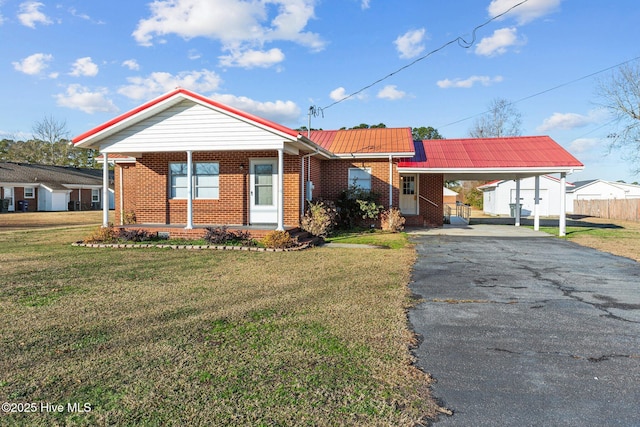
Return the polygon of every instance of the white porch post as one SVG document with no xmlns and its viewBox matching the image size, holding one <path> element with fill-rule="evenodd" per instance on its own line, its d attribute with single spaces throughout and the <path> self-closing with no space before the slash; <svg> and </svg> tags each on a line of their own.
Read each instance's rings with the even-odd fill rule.
<svg viewBox="0 0 640 427">
<path fill-rule="evenodd" d="M 560 195 L 561 193 L 560 202 L 560 207 L 559 228 L 559 236 L 566 236 L 566 173 L 561 173 L 560 184 Z"/>
<path fill-rule="evenodd" d="M 192 151 L 188 150 L 190 151 L 186 151 L 187 157 L 187 223 L 185 229 L 193 229 L 193 170 L 192 155 Z"/>
<path fill-rule="evenodd" d="M 535 176 L 535 182 L 534 205 L 534 230 L 539 231 L 540 223 L 540 215 L 539 211 L 540 197 L 540 176 Z"/>
<path fill-rule="evenodd" d="M 302 156 L 301 161 L 301 196 L 300 215 L 301 219 L 304 216 L 305 210 L 306 191 L 305 180 L 305 156 Z"/>
<path fill-rule="evenodd" d="M 109 215 L 109 173 L 108 154 L 103 152 L 103 161 L 104 159 L 103 168 L 103 180 L 102 197 L 103 219 L 103 227 L 109 227 L 108 213 Z"/>
<path fill-rule="evenodd" d="M 284 231 L 284 165 L 284 151 L 281 147 L 278 151 L 278 186 L 277 193 L 278 191 L 277 202 L 277 226 L 276 230 L 280 231 Z"/>
<path fill-rule="evenodd" d="M 516 179 L 515 210 L 515 226 L 519 228 L 521 220 L 520 211 L 520 179 L 518 178 Z"/>
<path fill-rule="evenodd" d="M 389 205 L 388 207 L 390 210 L 393 204 L 393 164 L 392 157 L 390 154 L 389 159 Z"/>
</svg>

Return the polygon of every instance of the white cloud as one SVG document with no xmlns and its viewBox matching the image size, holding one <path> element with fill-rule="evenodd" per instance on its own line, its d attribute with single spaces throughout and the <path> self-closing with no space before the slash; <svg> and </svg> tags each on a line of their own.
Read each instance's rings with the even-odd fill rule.
<svg viewBox="0 0 640 427">
<path fill-rule="evenodd" d="M 151 14 L 149 18 L 140 20 L 132 35 L 139 44 L 146 46 L 153 45 L 154 38 L 173 34 L 186 39 L 205 37 L 221 41 L 224 50 L 232 52 L 231 56 L 241 56 L 241 52 L 259 49 L 266 43 L 276 41 L 290 41 L 308 47 L 314 51 L 323 50 L 325 43 L 318 34 L 305 31 L 305 27 L 314 16 L 315 0 L 280 0 L 258 1 L 228 0 L 157 0 L 150 4 Z"/>
<path fill-rule="evenodd" d="M 245 97 L 228 94 L 215 94 L 210 97 L 216 101 L 254 115 L 271 120 L 278 123 L 296 122 L 299 118 L 300 114 L 300 108 L 292 101 L 283 101 L 279 100 L 272 102 L 261 102 Z"/>
<path fill-rule="evenodd" d="M 221 78 L 214 72 L 204 69 L 200 71 L 184 71 L 175 75 L 165 72 L 155 72 L 147 77 L 130 77 L 126 80 L 131 84 L 120 87 L 117 92 L 134 100 L 150 99 L 179 87 L 191 90 L 197 92 L 210 92 L 216 90 L 219 86 L 221 82 Z"/>
<path fill-rule="evenodd" d="M 44 4 L 39 2 L 33 1 L 28 1 L 20 4 L 19 9 L 18 18 L 22 24 L 28 27 L 35 29 L 37 23 L 45 25 L 53 24 L 52 23 L 51 19 L 47 17 L 44 13 L 39 10 L 40 7 L 44 6 Z"/>
<path fill-rule="evenodd" d="M 520 25 L 527 23 L 551 13 L 558 9 L 562 0 L 529 0 L 525 3 L 520 5 L 503 17 L 514 17 Z M 491 18 L 505 12 L 510 8 L 521 2 L 523 0 L 493 0 L 488 7 L 488 12 Z"/>
<path fill-rule="evenodd" d="M 491 56 L 500 55 L 506 53 L 508 48 L 512 46 L 524 44 L 524 40 L 518 40 L 517 28 L 513 27 L 511 28 L 504 28 L 494 31 L 492 36 L 483 38 L 477 45 L 475 51 L 476 54 L 484 56 Z"/>
<path fill-rule="evenodd" d="M 583 115 L 575 113 L 555 113 L 550 117 L 545 119 L 541 125 L 537 127 L 537 132 L 547 132 L 557 130 L 569 130 L 586 126 L 592 124 L 600 122 L 606 118 L 606 112 L 602 110 L 593 110 L 588 113 L 588 115 Z"/>
<path fill-rule="evenodd" d="M 195 49 L 190 49 L 187 55 L 188 59 L 192 60 L 196 60 L 201 58 L 202 56 L 202 54 L 198 51 Z"/>
<path fill-rule="evenodd" d="M 424 29 L 412 30 L 398 37 L 394 42 L 401 58 L 412 58 L 417 56 L 424 51 L 425 47 L 423 43 L 426 35 L 426 30 Z"/>
<path fill-rule="evenodd" d="M 94 63 L 92 61 L 91 57 L 84 57 L 76 60 L 73 65 L 70 75 L 75 76 L 85 76 L 92 77 L 97 75 L 99 71 L 98 66 Z"/>
<path fill-rule="evenodd" d="M 405 98 L 407 96 L 406 92 L 397 89 L 397 85 L 388 85 L 381 89 L 377 95 L 378 98 L 392 100 L 397 100 Z"/>
<path fill-rule="evenodd" d="M 136 71 L 140 69 L 140 67 L 136 60 L 134 59 L 130 59 L 123 61 L 122 66 L 126 67 L 130 70 Z"/>
<path fill-rule="evenodd" d="M 568 150 L 573 153 L 584 153 L 592 150 L 595 148 L 604 146 L 604 143 L 600 139 L 594 138 L 579 138 L 571 142 Z"/>
<path fill-rule="evenodd" d="M 488 77 L 490 76 L 475 76 L 475 75 L 465 79 L 461 79 L 457 78 L 452 80 L 448 79 L 441 80 L 436 83 L 441 88 L 445 89 L 450 88 L 471 88 L 475 83 L 479 83 L 484 86 L 489 86 L 495 83 L 503 82 L 503 76 Z"/>
<path fill-rule="evenodd" d="M 362 0 L 361 3 L 361 7 L 364 11 L 365 10 L 370 8 L 370 0 Z"/>
<path fill-rule="evenodd" d="M 59 106 L 80 110 L 90 114 L 98 112 L 104 112 L 113 113 L 119 110 L 110 99 L 107 99 L 108 92 L 106 88 L 101 88 L 92 92 L 87 88 L 77 84 L 72 84 L 67 87 L 65 93 L 54 95 Z"/>
<path fill-rule="evenodd" d="M 37 53 L 32 55 L 31 55 L 18 62 L 14 62 L 12 63 L 15 69 L 26 74 L 31 75 L 37 75 L 42 73 L 48 67 L 50 62 L 53 60 L 53 56 L 51 54 Z"/>
<path fill-rule="evenodd" d="M 233 52 L 229 55 L 219 57 L 221 65 L 229 67 L 255 68 L 256 67 L 267 68 L 284 61 L 285 57 L 284 53 L 280 49 L 274 48 L 268 51 L 250 50 L 240 51 Z"/>
</svg>

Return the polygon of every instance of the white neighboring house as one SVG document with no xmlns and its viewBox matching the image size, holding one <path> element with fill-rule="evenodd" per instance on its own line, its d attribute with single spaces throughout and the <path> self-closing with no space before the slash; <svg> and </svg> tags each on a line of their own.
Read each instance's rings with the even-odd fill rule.
<svg viewBox="0 0 640 427">
<path fill-rule="evenodd" d="M 483 208 L 485 213 L 491 215 L 511 215 L 511 205 L 516 203 L 516 180 L 497 180 L 478 187 L 483 193 Z M 560 216 L 561 187 L 560 179 L 548 175 L 540 176 L 540 187 L 539 216 Z M 533 216 L 534 209 L 535 181 L 534 177 L 520 179 L 520 191 L 521 215 L 524 217 L 529 216 Z M 573 204 L 567 195 L 567 213 L 573 212 Z M 574 184 L 566 183 L 567 193 L 574 188 Z"/>
<path fill-rule="evenodd" d="M 574 187 L 567 190 L 567 207 L 573 211 L 574 201 L 579 200 L 604 200 L 640 198 L 640 185 L 629 184 L 595 179 L 597 180 L 579 181 L 574 183 Z"/>
</svg>

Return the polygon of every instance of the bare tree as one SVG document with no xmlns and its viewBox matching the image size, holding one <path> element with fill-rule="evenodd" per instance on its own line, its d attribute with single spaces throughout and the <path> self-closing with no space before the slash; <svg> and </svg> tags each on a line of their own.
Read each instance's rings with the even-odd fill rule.
<svg viewBox="0 0 640 427">
<path fill-rule="evenodd" d="M 68 138 L 69 132 L 65 121 L 60 121 L 51 116 L 45 116 L 42 120 L 35 123 L 32 129 L 33 139 L 39 141 L 44 142 L 47 146 L 47 152 L 43 153 L 45 162 L 54 165 L 63 165 L 67 164 L 70 148 Z"/>
<path fill-rule="evenodd" d="M 496 98 L 489 104 L 489 108 L 486 113 L 476 120 L 473 126 L 469 131 L 469 135 L 474 138 L 498 137 L 509 136 L 517 136 L 521 135 L 521 125 L 522 121 L 520 112 L 516 109 L 510 101 L 502 98 Z"/>
<path fill-rule="evenodd" d="M 611 149 L 623 149 L 627 158 L 633 163 L 633 170 L 634 174 L 640 174 L 640 62 L 624 64 L 607 79 L 599 82 L 596 92 L 600 99 L 600 105 L 604 107 L 614 116 L 614 120 L 617 124 L 617 129 L 608 136 Z"/>
</svg>

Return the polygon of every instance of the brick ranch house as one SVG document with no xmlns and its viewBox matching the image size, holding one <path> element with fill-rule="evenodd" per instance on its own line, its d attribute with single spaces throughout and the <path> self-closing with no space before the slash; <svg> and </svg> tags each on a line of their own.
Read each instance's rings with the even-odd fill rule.
<svg viewBox="0 0 640 427">
<path fill-rule="evenodd" d="M 502 138 L 487 140 L 441 140 L 413 141 L 411 128 L 399 128 L 314 131 L 307 135 L 273 122 L 224 105 L 185 89 L 178 88 L 115 118 L 73 139 L 76 147 L 100 150 L 105 181 L 109 164 L 115 164 L 115 218 L 122 225 L 126 215 L 134 213 L 139 227 L 167 232 L 173 237 L 201 235 L 204 225 L 227 225 L 231 228 L 249 228 L 254 235 L 264 234 L 268 230 L 283 230 L 297 227 L 304 212 L 305 201 L 313 198 L 334 199 L 353 182 L 379 195 L 381 205 L 400 207 L 408 226 L 441 226 L 443 222 L 443 184 L 445 179 L 462 179 L 479 174 L 495 177 L 568 172 L 582 167 L 581 163 L 548 137 L 518 138 Z M 523 147 L 536 156 L 522 156 Z M 108 212 L 104 210 L 104 226 L 108 223 Z"/>
</svg>

